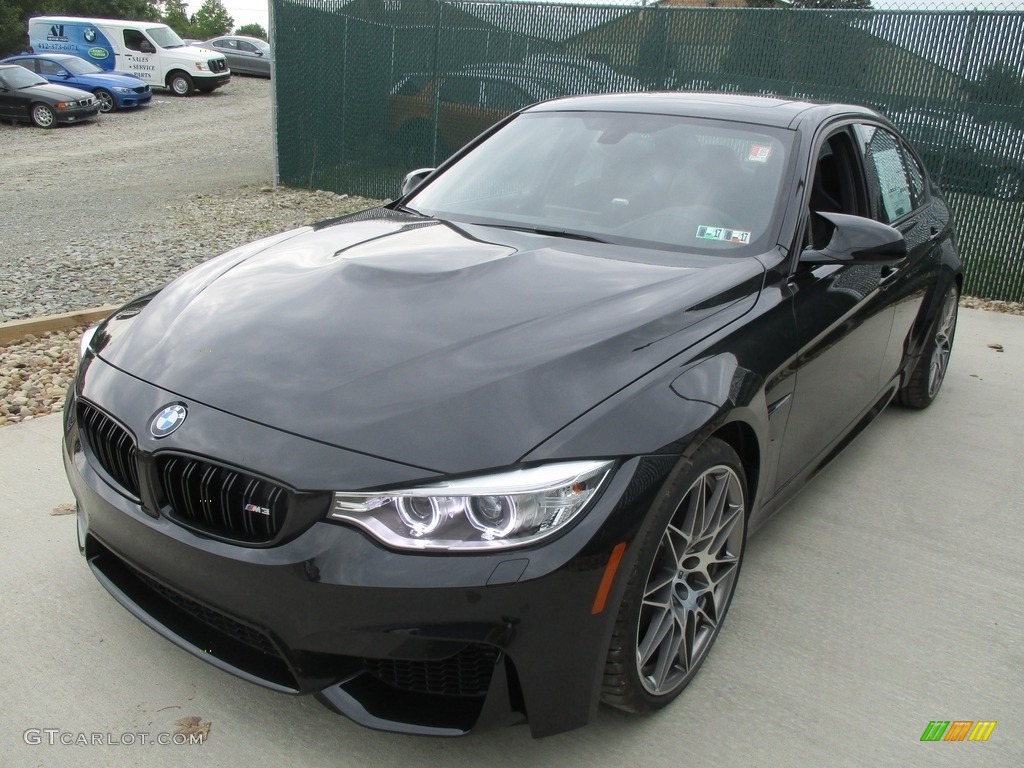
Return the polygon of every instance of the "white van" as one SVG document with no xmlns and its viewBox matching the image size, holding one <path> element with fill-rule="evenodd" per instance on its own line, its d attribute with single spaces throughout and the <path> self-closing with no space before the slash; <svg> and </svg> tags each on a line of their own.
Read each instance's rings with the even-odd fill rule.
<svg viewBox="0 0 1024 768">
<path fill-rule="evenodd" d="M 224 56 L 211 50 L 186 45 L 169 26 L 156 22 L 114 20 L 63 16 L 45 16 L 30 18 L 28 26 L 30 50 L 36 53 L 57 52 L 73 54 L 90 61 L 106 70 L 124 72 L 140 77 L 152 86 L 169 88 L 176 96 L 188 96 L 194 91 L 209 92 L 229 82 L 231 74 Z"/>
</svg>

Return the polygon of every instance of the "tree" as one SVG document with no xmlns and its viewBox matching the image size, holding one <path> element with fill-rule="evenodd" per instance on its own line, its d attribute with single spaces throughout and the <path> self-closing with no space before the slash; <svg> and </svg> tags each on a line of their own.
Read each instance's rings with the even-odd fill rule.
<svg viewBox="0 0 1024 768">
<path fill-rule="evenodd" d="M 163 5 L 163 11 L 161 15 L 161 20 L 175 31 L 180 37 L 187 38 L 194 38 L 195 36 L 189 16 L 188 12 L 188 8 L 185 0 L 164 0 Z"/>
<path fill-rule="evenodd" d="M 268 35 L 262 26 L 257 23 L 250 23 L 241 26 L 236 29 L 234 34 L 255 37 L 265 40 L 268 40 Z"/>
<path fill-rule="evenodd" d="M 230 33 L 234 25 L 234 20 L 228 13 L 221 0 L 204 0 L 202 7 L 191 17 L 191 22 L 195 36 L 204 40 Z"/>
</svg>

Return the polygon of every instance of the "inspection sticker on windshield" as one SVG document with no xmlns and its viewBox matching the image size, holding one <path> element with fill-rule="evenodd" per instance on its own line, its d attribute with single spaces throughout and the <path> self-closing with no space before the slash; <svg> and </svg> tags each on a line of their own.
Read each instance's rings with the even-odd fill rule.
<svg viewBox="0 0 1024 768">
<path fill-rule="evenodd" d="M 755 144 L 750 147 L 747 158 L 748 162 L 766 163 L 772 155 L 772 147 L 769 145 L 759 145 Z"/>
<path fill-rule="evenodd" d="M 748 244 L 750 241 L 750 232 L 703 225 L 699 225 L 696 234 L 697 239 L 702 239 L 711 240 L 741 244 Z"/>
</svg>

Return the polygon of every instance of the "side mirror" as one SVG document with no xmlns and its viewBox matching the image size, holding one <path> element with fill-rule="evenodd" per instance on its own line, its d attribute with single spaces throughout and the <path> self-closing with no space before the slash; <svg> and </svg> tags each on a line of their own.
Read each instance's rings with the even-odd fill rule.
<svg viewBox="0 0 1024 768">
<path fill-rule="evenodd" d="M 255 55 L 259 57 L 261 57 L 264 55 L 262 51 L 263 50 L 257 49 L 255 51 Z"/>
<path fill-rule="evenodd" d="M 152 54 L 156 52 L 155 48 L 152 44 L 147 41 L 143 41 L 140 45 L 140 53 Z"/>
<path fill-rule="evenodd" d="M 436 169 L 433 168 L 420 168 L 407 173 L 403 180 L 401 188 L 401 196 L 403 197 L 414 191 L 422 182 L 429 175 Z"/>
<path fill-rule="evenodd" d="M 833 231 L 827 245 L 821 249 L 807 248 L 801 254 L 799 262 L 809 264 L 875 264 L 880 265 L 895 264 L 906 258 L 907 252 L 906 242 L 902 234 L 894 228 L 871 219 L 845 214 L 829 212 L 813 212 L 812 215 L 821 217 L 832 225 Z"/>
</svg>

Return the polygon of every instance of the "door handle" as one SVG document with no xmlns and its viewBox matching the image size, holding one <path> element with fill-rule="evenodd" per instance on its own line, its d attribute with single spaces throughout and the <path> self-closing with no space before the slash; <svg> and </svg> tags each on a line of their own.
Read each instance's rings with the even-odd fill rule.
<svg viewBox="0 0 1024 768">
<path fill-rule="evenodd" d="M 900 272 L 900 267 L 896 266 L 885 265 L 881 267 L 879 279 L 879 283 L 880 287 L 884 288 L 888 286 Z"/>
</svg>

